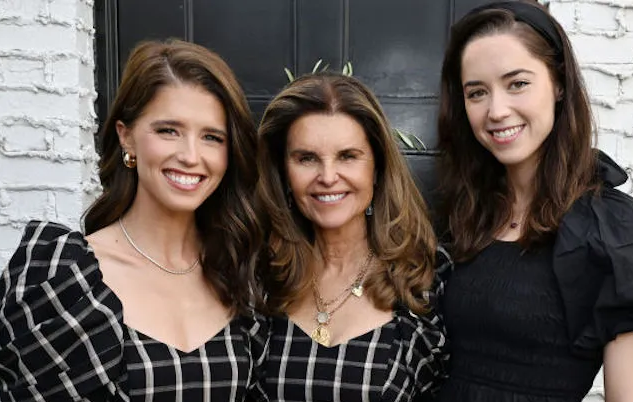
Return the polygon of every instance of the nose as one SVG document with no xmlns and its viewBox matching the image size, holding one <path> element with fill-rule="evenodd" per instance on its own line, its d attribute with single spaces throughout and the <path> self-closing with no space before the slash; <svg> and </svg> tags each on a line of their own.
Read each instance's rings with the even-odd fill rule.
<svg viewBox="0 0 633 402">
<path fill-rule="evenodd" d="M 196 165 L 199 161 L 199 145 L 195 137 L 187 135 L 181 137 L 181 141 L 179 141 L 179 146 L 178 151 L 176 157 L 179 162 L 186 166 L 192 166 Z"/>
<path fill-rule="evenodd" d="M 330 160 L 325 160 L 321 165 L 321 169 L 319 176 L 319 181 L 323 184 L 327 186 L 331 186 L 331 185 L 335 184 L 339 177 L 337 168 L 334 162 Z"/>
<path fill-rule="evenodd" d="M 500 121 L 504 119 L 510 115 L 510 108 L 507 97 L 506 95 L 497 91 L 496 93 L 492 93 L 490 97 L 489 107 L 488 111 L 488 115 L 490 119 L 496 121 Z"/>
</svg>

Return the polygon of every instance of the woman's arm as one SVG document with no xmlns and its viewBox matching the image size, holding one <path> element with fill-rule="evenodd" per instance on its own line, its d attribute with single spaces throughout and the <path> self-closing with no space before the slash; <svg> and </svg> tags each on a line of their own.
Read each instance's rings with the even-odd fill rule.
<svg viewBox="0 0 633 402">
<path fill-rule="evenodd" d="M 604 355 L 604 374 L 606 402 L 624 402 L 633 401 L 633 332 L 618 335 L 615 339 L 606 345 Z"/>
</svg>

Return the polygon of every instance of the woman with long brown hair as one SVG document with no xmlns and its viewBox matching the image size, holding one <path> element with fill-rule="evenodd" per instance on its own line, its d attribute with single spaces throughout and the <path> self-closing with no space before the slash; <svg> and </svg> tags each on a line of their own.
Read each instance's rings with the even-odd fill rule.
<svg viewBox="0 0 633 402">
<path fill-rule="evenodd" d="M 271 314 L 271 334 L 266 372 L 266 390 L 271 401 L 411 401 L 434 394 L 443 378 L 446 357 L 443 326 L 434 311 L 433 283 L 435 267 L 445 268 L 451 264 L 443 251 L 437 251 L 436 240 L 421 196 L 398 149 L 385 116 L 374 95 L 357 79 L 333 73 L 319 73 L 298 78 L 272 100 L 265 112 L 259 129 L 258 162 L 260 177 L 257 187 L 258 198 L 269 220 L 268 261 L 261 273 Z"/>
<path fill-rule="evenodd" d="M 103 193 L 85 213 L 85 235 L 53 222 L 30 222 L 0 284 L 0 399 L 10 401 L 44 400 L 49 401 L 237 401 L 261 397 L 257 374 L 263 358 L 267 331 L 255 314 L 251 300 L 255 286 L 251 261 L 262 239 L 251 199 L 257 178 L 255 164 L 249 159 L 255 150 L 255 131 L 244 95 L 231 70 L 218 55 L 198 45 L 176 41 L 142 43 L 133 50 L 125 68 L 119 90 L 98 138 L 103 147 L 99 170 Z"/>
<path fill-rule="evenodd" d="M 607 401 L 626 401 L 633 399 L 633 286 L 633 200 L 613 187 L 626 182 L 626 174 L 609 157 L 592 149 L 593 131 L 589 102 L 569 40 L 560 25 L 537 2 L 509 1 L 493 3 L 474 9 L 453 26 L 443 65 L 439 130 L 442 158 L 439 171 L 444 190 L 443 208 L 448 228 L 449 250 L 456 263 L 448 281 L 442 304 L 451 346 L 451 377 L 442 390 L 440 401 L 579 402 L 588 391 L 603 361 Z"/>
</svg>

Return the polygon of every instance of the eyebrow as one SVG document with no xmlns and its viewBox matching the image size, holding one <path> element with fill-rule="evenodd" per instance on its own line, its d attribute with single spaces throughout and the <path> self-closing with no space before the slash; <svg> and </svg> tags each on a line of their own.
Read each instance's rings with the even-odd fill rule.
<svg viewBox="0 0 633 402">
<path fill-rule="evenodd" d="M 309 154 L 318 155 L 313 151 L 311 151 L 303 149 L 295 149 L 293 150 L 292 150 L 287 154 L 291 157 L 301 156 L 304 155 Z"/>
<path fill-rule="evenodd" d="M 181 128 L 185 126 L 183 123 L 177 120 L 172 120 L 166 119 L 168 120 L 157 120 L 151 123 L 150 126 L 155 129 L 161 126 L 171 126 Z M 210 132 L 227 136 L 227 133 L 223 130 L 218 128 L 212 127 L 203 127 L 203 131 Z"/>
<path fill-rule="evenodd" d="M 525 73 L 533 75 L 536 74 L 532 71 L 527 69 L 518 69 L 511 71 L 502 75 L 501 78 L 504 80 L 506 80 L 522 73 Z M 465 88 L 470 86 L 474 86 L 483 85 L 483 81 L 474 80 L 472 81 L 468 81 L 464 83 L 462 87 Z"/>
<path fill-rule="evenodd" d="M 318 155 L 316 152 L 304 149 L 299 148 L 297 149 L 292 150 L 287 154 L 290 156 L 304 155 L 309 154 Z M 356 152 L 362 154 L 366 154 L 364 153 L 366 152 L 359 148 L 353 147 L 349 147 L 351 148 L 346 148 L 339 151 L 337 151 L 337 155 L 340 154 L 348 152 Z"/>
</svg>

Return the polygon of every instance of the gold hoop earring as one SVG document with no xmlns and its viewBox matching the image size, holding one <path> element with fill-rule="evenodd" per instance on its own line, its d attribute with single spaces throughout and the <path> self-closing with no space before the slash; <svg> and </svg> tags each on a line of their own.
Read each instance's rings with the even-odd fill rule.
<svg viewBox="0 0 633 402">
<path fill-rule="evenodd" d="M 126 167 L 132 169 L 136 167 L 137 162 L 136 157 L 132 155 L 126 151 L 123 151 L 123 162 Z"/>
</svg>

